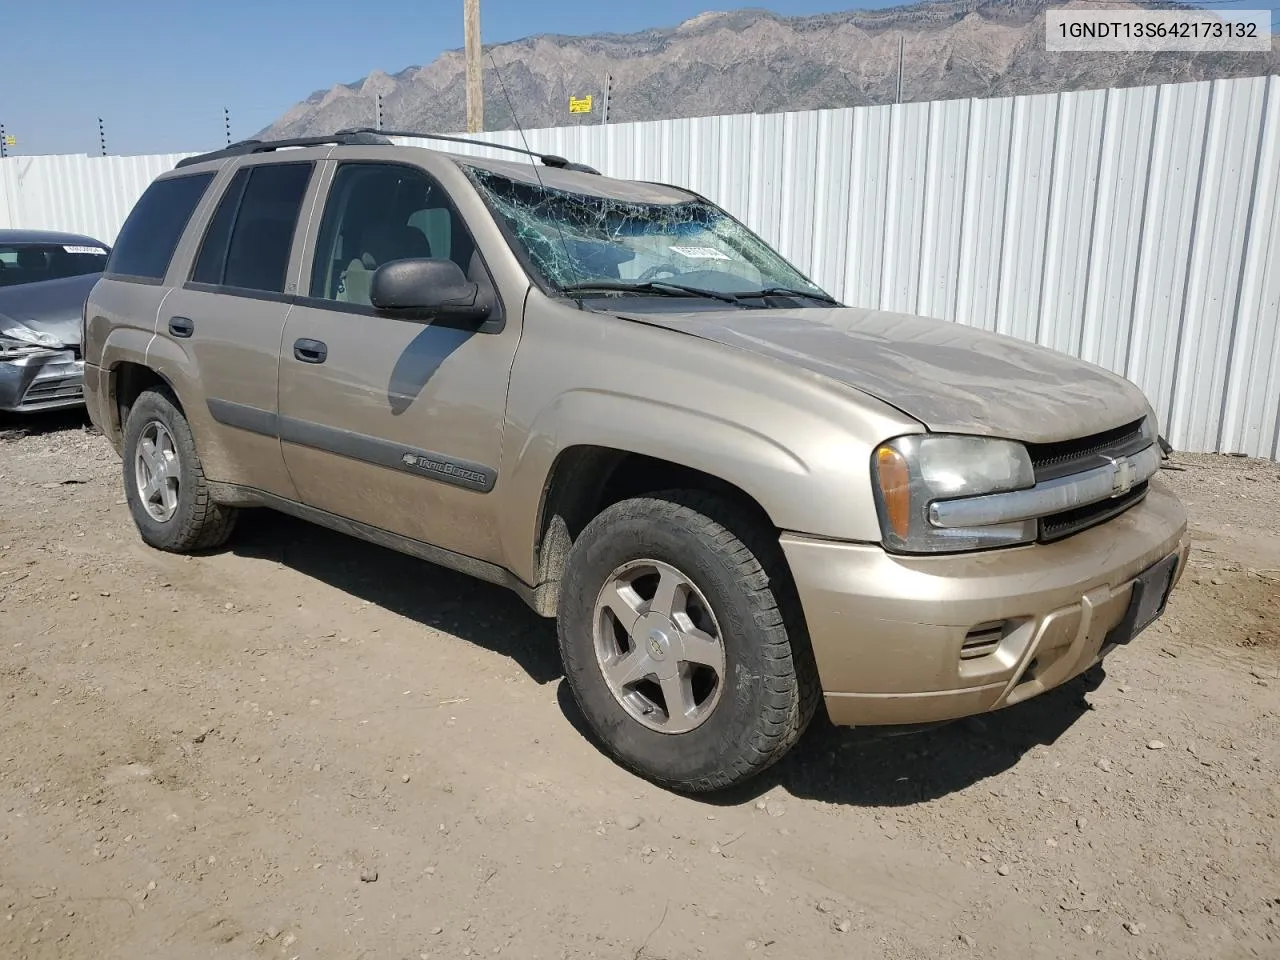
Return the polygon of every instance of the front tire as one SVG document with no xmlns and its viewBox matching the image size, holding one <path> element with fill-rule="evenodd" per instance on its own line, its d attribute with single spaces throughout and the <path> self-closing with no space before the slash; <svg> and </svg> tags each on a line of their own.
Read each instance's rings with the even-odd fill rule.
<svg viewBox="0 0 1280 960">
<path fill-rule="evenodd" d="M 152 547 L 171 552 L 191 552 L 216 548 L 226 542 L 234 528 L 237 510 L 213 502 L 189 424 L 173 396 L 166 390 L 154 389 L 143 392 L 129 411 L 124 430 L 123 474 L 126 500 L 142 539 Z"/>
<path fill-rule="evenodd" d="M 558 639 L 568 682 L 592 732 L 619 764 L 665 787 L 691 793 L 723 789 L 752 778 L 782 757 L 803 733 L 815 712 L 820 692 L 807 635 L 774 531 L 746 510 L 723 498 L 696 491 L 673 491 L 615 503 L 590 522 L 571 548 L 560 594 Z"/>
</svg>

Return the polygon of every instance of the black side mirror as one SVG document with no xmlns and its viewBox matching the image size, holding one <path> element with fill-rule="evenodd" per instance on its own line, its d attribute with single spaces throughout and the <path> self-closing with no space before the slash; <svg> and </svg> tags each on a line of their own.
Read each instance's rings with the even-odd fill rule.
<svg viewBox="0 0 1280 960">
<path fill-rule="evenodd" d="M 380 310 L 403 311 L 427 317 L 444 317 L 479 321 L 488 318 L 492 307 L 481 298 L 478 284 L 468 280 L 460 267 L 449 259 L 405 259 L 386 263 L 375 271 L 371 280 L 370 299 L 373 306 Z"/>
</svg>

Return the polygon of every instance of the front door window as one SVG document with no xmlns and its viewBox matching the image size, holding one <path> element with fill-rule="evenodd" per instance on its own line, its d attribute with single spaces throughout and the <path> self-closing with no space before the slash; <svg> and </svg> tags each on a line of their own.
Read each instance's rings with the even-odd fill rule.
<svg viewBox="0 0 1280 960">
<path fill-rule="evenodd" d="M 320 226 L 310 286 L 310 297 L 355 305 L 369 305 L 372 275 L 377 268 L 393 260 L 427 258 L 450 259 L 470 275 L 473 269 L 474 244 L 442 188 L 425 172 L 401 165 L 369 163 L 345 163 L 336 171 Z"/>
</svg>

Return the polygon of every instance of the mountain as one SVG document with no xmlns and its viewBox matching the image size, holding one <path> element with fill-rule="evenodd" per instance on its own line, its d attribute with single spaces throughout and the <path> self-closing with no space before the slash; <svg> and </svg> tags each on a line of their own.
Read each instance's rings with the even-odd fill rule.
<svg viewBox="0 0 1280 960">
<path fill-rule="evenodd" d="M 895 96 L 899 37 L 904 38 L 903 100 L 916 101 L 1038 93 L 1280 73 L 1280 52 L 1246 53 L 1046 53 L 1043 0 L 945 0 L 884 9 L 787 18 L 759 9 L 704 13 L 677 26 L 634 33 L 581 36 L 541 35 L 485 48 L 484 71 L 486 129 L 514 127 L 508 94 L 526 128 L 601 122 L 599 114 L 569 115 L 568 98 L 593 94 L 599 101 L 606 73 L 614 78 L 611 122 L 755 112 L 760 113 L 893 102 Z M 389 75 L 378 70 L 359 81 L 317 91 L 257 136 L 303 136 L 329 133 L 347 126 L 374 126 L 377 94 L 382 96 L 384 128 L 458 132 L 465 129 L 464 55 L 453 49 L 427 65 Z M 1097 10 L 1096 4 L 1070 3 L 1065 6 Z"/>
</svg>

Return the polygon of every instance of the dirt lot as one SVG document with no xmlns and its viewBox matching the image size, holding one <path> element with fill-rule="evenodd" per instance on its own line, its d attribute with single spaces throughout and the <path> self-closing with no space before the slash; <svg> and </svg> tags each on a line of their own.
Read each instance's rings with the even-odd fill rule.
<svg viewBox="0 0 1280 960">
<path fill-rule="evenodd" d="M 1108 660 L 1108 679 L 1092 693 L 1077 684 L 993 716 L 903 738 L 815 727 L 798 750 L 749 792 L 706 802 L 666 794 L 616 768 L 584 736 L 557 667 L 552 628 L 501 590 L 271 514 L 248 516 L 228 551 L 184 560 L 150 551 L 138 541 L 122 499 L 118 461 L 104 440 L 65 416 L 30 435 L 0 438 L 0 958 L 223 958 L 676 958 L 1280 957 L 1280 466 L 1241 459 L 1179 456 L 1168 478 L 1188 503 L 1196 535 L 1195 561 L 1163 622 Z"/>
</svg>

